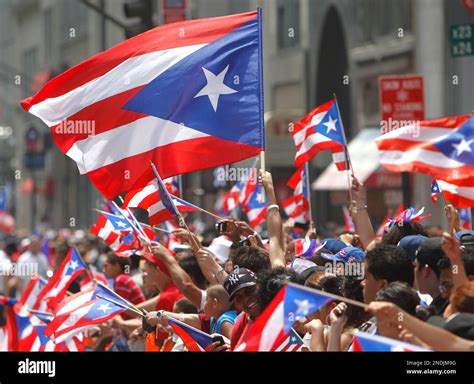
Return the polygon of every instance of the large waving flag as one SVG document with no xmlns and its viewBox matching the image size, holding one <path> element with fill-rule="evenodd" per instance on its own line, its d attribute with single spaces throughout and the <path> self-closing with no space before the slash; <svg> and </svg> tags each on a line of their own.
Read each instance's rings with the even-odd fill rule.
<svg viewBox="0 0 474 384">
<path fill-rule="evenodd" d="M 47 282 L 44 278 L 35 275 L 31 277 L 29 282 L 25 288 L 19 300 L 20 305 L 26 309 L 46 309 L 47 307 L 46 302 L 38 302 L 38 298 L 44 287 L 46 286 Z"/>
<path fill-rule="evenodd" d="M 297 152 L 295 160 L 295 166 L 299 167 L 313 158 L 321 151 L 328 149 L 332 151 L 334 163 L 340 171 L 348 169 L 348 165 L 347 152 L 343 128 L 336 99 L 319 106 L 294 125 L 292 134 L 296 146 Z"/>
<path fill-rule="evenodd" d="M 358 332 L 354 334 L 354 351 L 357 352 L 396 352 L 394 351 L 404 352 L 430 351 L 430 350 L 411 344 L 397 340 L 385 337 L 378 335 L 374 335 L 363 332 Z"/>
<path fill-rule="evenodd" d="M 212 336 L 204 332 L 185 323 L 170 317 L 168 320 L 169 325 L 173 330 L 181 339 L 186 347 L 190 352 L 209 352 L 211 349 L 212 340 Z"/>
<path fill-rule="evenodd" d="M 73 245 L 59 267 L 38 295 L 37 301 L 39 302 L 43 301 L 52 302 L 51 306 L 54 308 L 64 297 L 70 284 L 80 275 L 87 270 L 87 266 L 74 246 Z"/>
<path fill-rule="evenodd" d="M 321 292 L 291 283 L 289 283 L 281 289 L 277 295 L 257 319 L 251 329 L 246 341 L 236 346 L 235 351 L 275 351 L 286 339 L 290 333 L 293 324 L 300 319 L 314 312 L 332 300 L 332 298 L 325 295 Z"/>
<path fill-rule="evenodd" d="M 61 150 L 76 162 L 81 174 L 89 177 L 102 194 L 110 198 L 135 188 L 143 187 L 154 178 L 152 171 L 145 165 L 153 160 L 163 178 L 235 162 L 258 155 L 264 149 L 261 13 L 256 11 L 247 13 L 214 18 L 172 23 L 152 29 L 84 61 L 48 82 L 36 95 L 22 101 L 22 107 L 39 118 L 50 127 L 54 140 Z"/>
<path fill-rule="evenodd" d="M 474 171 L 474 117 L 470 115 L 465 115 L 418 122 L 418 126 L 407 126 L 394 130 L 379 137 L 377 143 L 380 153 L 381 164 L 387 169 L 394 172 L 417 172 L 427 174 L 440 181 L 454 182 L 458 185 L 474 186 L 472 182 Z"/>
</svg>

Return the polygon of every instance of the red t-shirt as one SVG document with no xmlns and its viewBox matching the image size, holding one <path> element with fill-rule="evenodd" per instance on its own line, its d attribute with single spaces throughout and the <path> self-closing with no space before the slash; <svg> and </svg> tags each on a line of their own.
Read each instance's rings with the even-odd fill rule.
<svg viewBox="0 0 474 384">
<path fill-rule="evenodd" d="M 242 342 L 245 341 L 247 337 L 254 322 L 251 320 L 249 318 L 245 312 L 241 312 L 236 319 L 233 327 L 231 332 L 230 343 L 230 348 L 232 352 L 236 346 Z"/>
<path fill-rule="evenodd" d="M 124 274 L 120 274 L 115 278 L 114 283 L 114 291 L 122 297 L 135 305 L 144 302 L 145 300 L 144 294 L 138 285 L 133 279 L 130 275 Z"/>
</svg>

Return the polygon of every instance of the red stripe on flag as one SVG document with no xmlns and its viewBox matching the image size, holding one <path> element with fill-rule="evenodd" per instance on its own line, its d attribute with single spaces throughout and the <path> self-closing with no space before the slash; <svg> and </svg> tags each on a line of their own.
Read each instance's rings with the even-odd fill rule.
<svg viewBox="0 0 474 384">
<path fill-rule="evenodd" d="M 257 17 L 257 12 L 252 12 L 215 18 L 192 20 L 165 25 L 155 28 L 122 43 L 86 60 L 53 79 L 49 82 L 34 96 L 26 99 L 21 102 L 22 107 L 27 111 L 34 105 L 49 98 L 60 96 L 105 74 L 127 59 L 148 53 L 174 48 L 213 42 L 231 32 L 245 23 Z"/>
</svg>

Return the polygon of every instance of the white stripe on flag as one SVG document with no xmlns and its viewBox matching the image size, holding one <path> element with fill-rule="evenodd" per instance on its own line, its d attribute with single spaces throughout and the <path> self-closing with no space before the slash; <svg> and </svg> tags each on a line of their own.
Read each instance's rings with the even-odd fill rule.
<svg viewBox="0 0 474 384">
<path fill-rule="evenodd" d="M 380 162 L 383 164 L 401 165 L 415 161 L 427 164 L 434 167 L 441 168 L 454 168 L 463 166 L 464 164 L 448 157 L 441 153 L 418 149 L 404 152 L 402 151 L 380 151 Z"/>
<path fill-rule="evenodd" d="M 297 157 L 307 152 L 316 145 L 325 142 L 329 142 L 332 140 L 331 139 L 325 136 L 318 133 L 315 133 L 307 138 L 299 149 L 297 155 Z"/>
<path fill-rule="evenodd" d="M 34 105 L 30 108 L 29 112 L 40 118 L 50 127 L 58 124 L 64 120 L 88 106 L 112 96 L 135 88 L 148 83 L 183 59 L 205 46 L 208 44 L 199 44 L 197 45 L 187 46 L 149 53 L 127 59 L 103 75 L 76 88 L 67 93 L 57 97 L 47 99 Z"/>
<path fill-rule="evenodd" d="M 85 174 L 100 168 L 117 162 L 123 159 L 144 153 L 158 147 L 173 143 L 209 136 L 204 133 L 173 122 L 150 116 L 135 121 L 131 123 L 76 142 L 66 154 L 76 162 L 81 174 Z M 111 152 L 110 148 L 115 148 Z"/>
<path fill-rule="evenodd" d="M 428 127 L 424 126 L 420 127 L 412 125 L 410 125 L 391 131 L 379 137 L 378 137 L 376 141 L 381 141 L 389 139 L 400 139 L 418 142 L 424 142 L 437 141 L 453 133 L 453 129 L 444 128 Z"/>
<path fill-rule="evenodd" d="M 306 134 L 309 128 L 310 129 L 314 129 L 315 126 L 319 124 L 327 113 L 327 110 L 326 112 L 320 113 L 313 116 L 311 123 L 305 127 L 305 128 L 298 132 L 294 134 L 293 138 L 296 146 L 300 145 L 305 139 Z"/>
</svg>

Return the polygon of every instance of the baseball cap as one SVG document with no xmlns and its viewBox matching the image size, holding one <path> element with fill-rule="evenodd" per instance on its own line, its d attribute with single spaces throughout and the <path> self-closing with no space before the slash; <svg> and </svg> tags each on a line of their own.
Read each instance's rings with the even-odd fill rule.
<svg viewBox="0 0 474 384">
<path fill-rule="evenodd" d="M 416 253 L 416 258 L 420 264 L 424 265 L 428 265 L 436 274 L 439 274 L 438 262 L 442 258 L 446 256 L 441 246 L 442 242 L 442 237 L 433 237 L 427 239 L 423 242 L 419 248 Z"/>
<path fill-rule="evenodd" d="M 456 240 L 463 240 L 461 239 L 465 236 L 474 236 L 474 231 L 472 230 L 463 230 L 456 232 L 454 236 Z"/>
<path fill-rule="evenodd" d="M 320 267 L 316 264 L 309 260 L 301 258 L 295 258 L 290 265 L 290 268 L 298 274 L 298 283 L 304 284 L 307 279 L 311 275 L 315 272 L 320 271 L 320 270 L 325 271 L 324 267 Z"/>
<path fill-rule="evenodd" d="M 428 319 L 428 323 L 442 328 L 460 337 L 471 340 L 474 340 L 474 314 L 468 313 L 456 313 L 446 319 L 440 316 L 433 316 Z"/>
<path fill-rule="evenodd" d="M 335 254 L 342 250 L 342 249 L 347 247 L 347 244 L 342 241 L 342 240 L 335 238 L 329 238 L 321 241 L 321 243 L 325 243 L 324 248 L 334 254 Z"/>
<path fill-rule="evenodd" d="M 405 252 L 410 260 L 413 261 L 415 260 L 417 251 L 424 242 L 424 241 L 428 239 L 426 236 L 420 235 L 409 235 L 411 236 L 406 236 L 401 239 L 398 244 L 398 247 L 402 248 Z"/>
<path fill-rule="evenodd" d="M 340 262 L 347 263 L 356 262 L 360 262 L 364 260 L 366 255 L 361 249 L 354 247 L 346 247 L 342 249 L 334 255 L 323 253 L 319 255 L 325 259 Z"/>
<path fill-rule="evenodd" d="M 152 252 L 145 251 L 142 256 L 144 258 L 151 263 L 158 267 L 158 269 L 162 271 L 164 273 L 169 276 L 171 276 L 171 275 L 165 263 L 161 260 L 155 257 Z"/>
<path fill-rule="evenodd" d="M 223 285 L 229 295 L 229 300 L 233 300 L 232 299 L 235 293 L 244 288 L 252 286 L 256 286 L 257 282 L 257 277 L 255 273 L 245 268 L 237 268 L 232 271 L 226 278 Z"/>
</svg>

